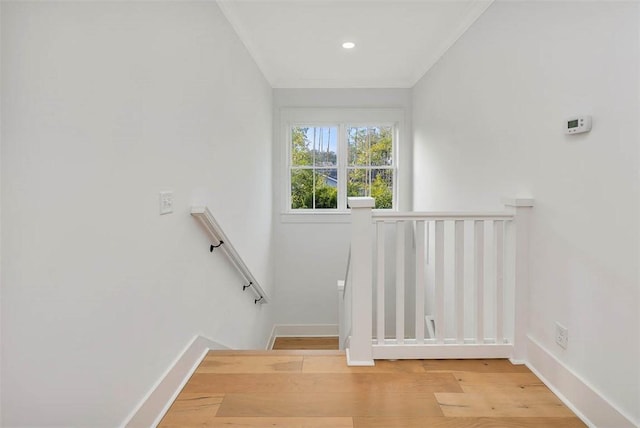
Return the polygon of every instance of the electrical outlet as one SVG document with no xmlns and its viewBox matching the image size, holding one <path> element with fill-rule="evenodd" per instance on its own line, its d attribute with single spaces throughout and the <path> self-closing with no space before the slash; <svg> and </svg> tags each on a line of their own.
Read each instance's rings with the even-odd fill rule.
<svg viewBox="0 0 640 428">
<path fill-rule="evenodd" d="M 160 215 L 168 214 L 173 212 L 173 191 L 165 191 L 159 193 L 159 201 Z"/>
<path fill-rule="evenodd" d="M 566 349 L 568 345 L 568 329 L 557 322 L 556 323 L 555 340 L 558 345 L 564 349 Z"/>
</svg>

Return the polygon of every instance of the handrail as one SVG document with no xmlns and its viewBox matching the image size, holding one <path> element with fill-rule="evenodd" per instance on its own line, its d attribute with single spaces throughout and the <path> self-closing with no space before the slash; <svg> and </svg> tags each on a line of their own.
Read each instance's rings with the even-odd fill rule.
<svg viewBox="0 0 640 428">
<path fill-rule="evenodd" d="M 349 246 L 347 261 L 346 269 L 344 279 L 343 297 L 344 297 L 348 286 L 348 278 L 350 270 L 351 254 L 351 243 Z"/>
<path fill-rule="evenodd" d="M 199 220 L 207 230 L 212 237 L 217 241 L 216 245 L 211 244 L 209 249 L 211 253 L 218 248 L 222 250 L 228 256 L 230 260 L 243 277 L 247 283 L 243 285 L 243 291 L 250 287 L 256 296 L 254 303 L 269 303 L 266 294 L 235 249 L 226 235 L 210 211 L 207 206 L 195 206 L 191 208 L 191 215 Z"/>
</svg>

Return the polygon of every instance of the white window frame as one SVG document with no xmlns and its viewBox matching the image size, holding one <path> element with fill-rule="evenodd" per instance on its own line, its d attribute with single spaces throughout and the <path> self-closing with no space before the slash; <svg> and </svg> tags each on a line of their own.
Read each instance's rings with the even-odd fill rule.
<svg viewBox="0 0 640 428">
<path fill-rule="evenodd" d="M 373 109 L 361 108 L 285 108 L 280 110 L 280 119 L 281 165 L 280 169 L 281 183 L 281 217 L 284 222 L 322 221 L 337 222 L 348 221 L 348 209 L 346 199 L 347 188 L 348 154 L 347 127 L 382 126 L 393 126 L 393 134 L 393 208 L 381 211 L 397 211 L 400 203 L 400 175 L 401 165 L 400 150 L 404 129 L 404 110 L 396 108 Z M 291 209 L 291 129 L 296 126 L 323 127 L 338 126 L 338 157 L 337 161 L 338 179 L 338 209 Z"/>
</svg>

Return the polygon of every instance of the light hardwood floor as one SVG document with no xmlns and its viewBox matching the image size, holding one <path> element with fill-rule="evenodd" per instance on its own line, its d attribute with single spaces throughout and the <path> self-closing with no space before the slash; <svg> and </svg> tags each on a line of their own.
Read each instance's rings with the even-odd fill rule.
<svg viewBox="0 0 640 428">
<path fill-rule="evenodd" d="M 339 350 L 339 342 L 338 337 L 332 336 L 326 337 L 277 337 L 275 341 L 272 349 L 277 350 Z"/>
<path fill-rule="evenodd" d="M 585 426 L 540 380 L 524 366 L 515 366 L 506 360 L 425 360 L 377 361 L 375 367 L 348 367 L 343 353 L 339 351 L 212 351 L 206 356 L 161 422 L 160 427 L 291 427 L 328 428 L 364 427 L 397 428 L 429 427 L 444 428 L 465 427 L 564 428 Z"/>
</svg>

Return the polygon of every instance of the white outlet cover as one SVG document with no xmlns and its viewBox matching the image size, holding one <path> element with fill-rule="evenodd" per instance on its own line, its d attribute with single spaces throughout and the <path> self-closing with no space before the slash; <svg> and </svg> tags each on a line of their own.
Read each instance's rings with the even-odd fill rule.
<svg viewBox="0 0 640 428">
<path fill-rule="evenodd" d="M 159 193 L 159 203 L 160 215 L 168 214 L 173 212 L 173 191 L 164 191 Z"/>
<path fill-rule="evenodd" d="M 555 340 L 558 345 L 564 349 L 566 349 L 568 345 L 568 329 L 560 324 L 556 322 Z"/>
</svg>

